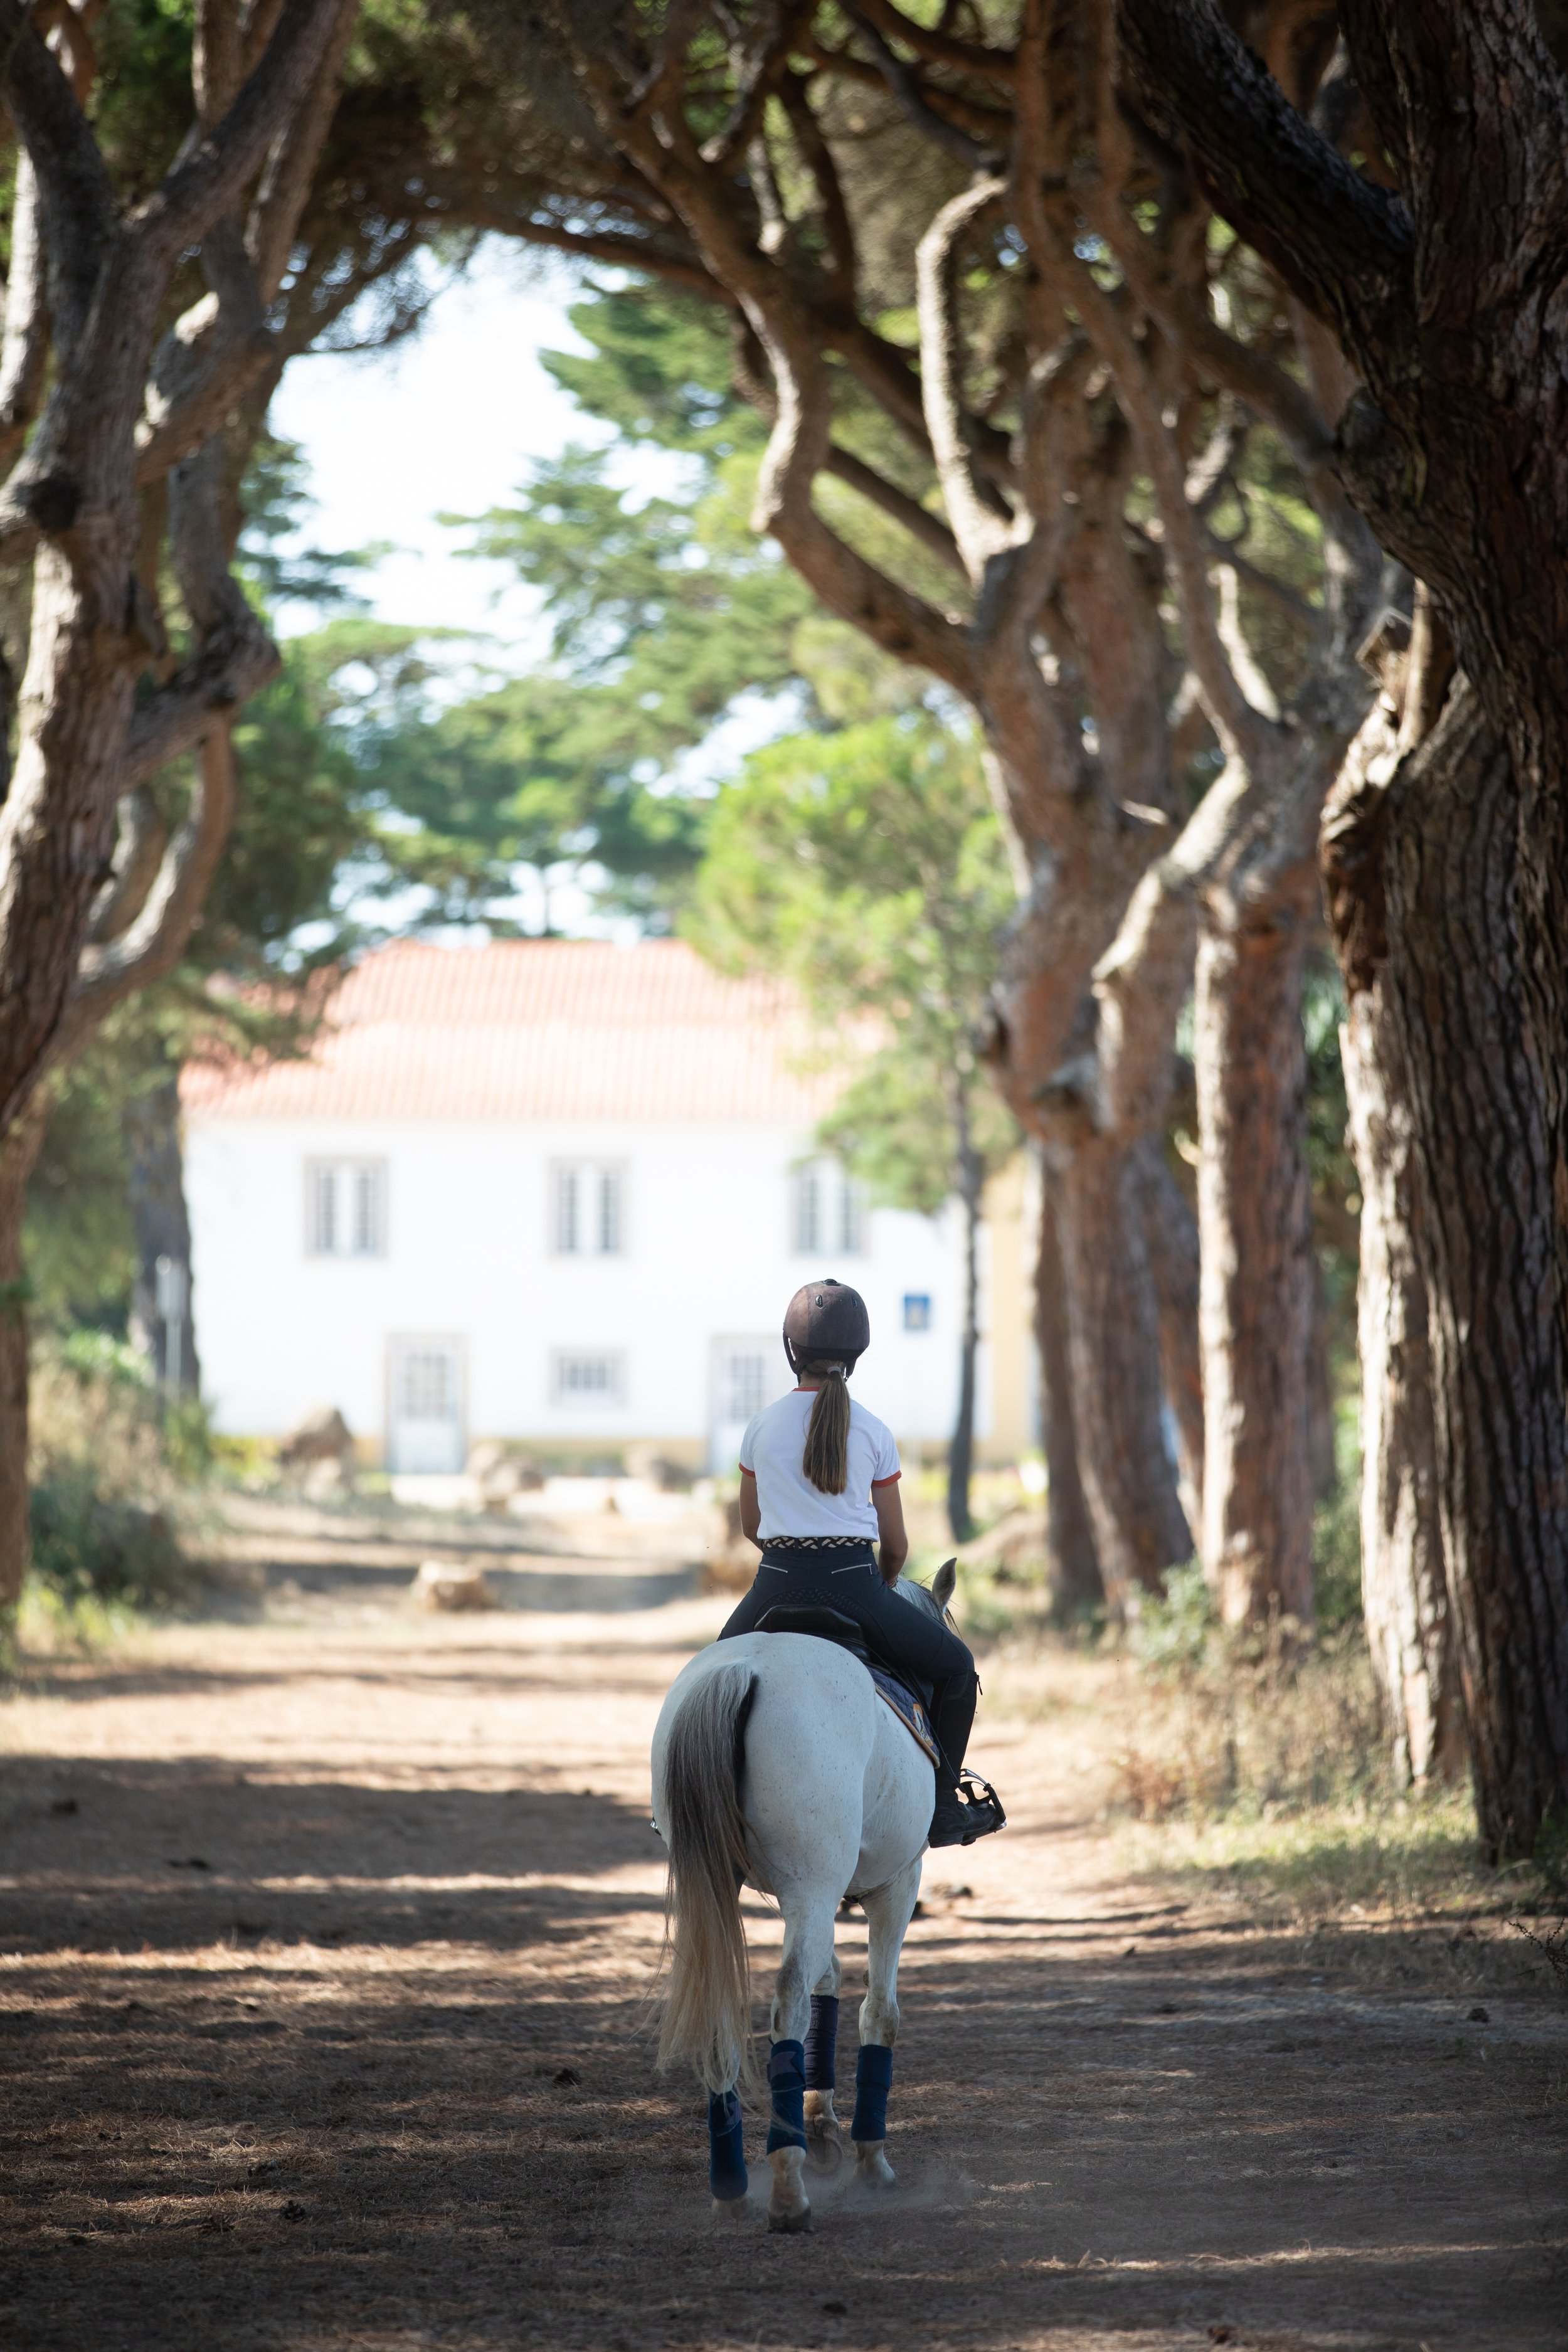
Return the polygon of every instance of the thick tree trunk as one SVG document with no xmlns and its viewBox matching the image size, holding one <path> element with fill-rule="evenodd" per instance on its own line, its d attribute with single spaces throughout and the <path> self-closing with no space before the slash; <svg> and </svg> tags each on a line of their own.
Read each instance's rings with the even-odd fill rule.
<svg viewBox="0 0 1568 2352">
<path fill-rule="evenodd" d="M 30 1493 L 27 1471 L 28 1451 L 29 1334 L 23 1235 L 26 1185 L 43 1139 L 47 1118 L 37 1097 L 0 1142 L 0 1613 L 13 1609 L 19 1597 L 30 1554 Z"/>
<path fill-rule="evenodd" d="M 191 1236 L 183 1178 L 177 1070 L 166 1065 L 155 1079 L 130 1098 L 122 1119 L 128 1165 L 128 1191 L 137 1252 L 131 1315 L 132 1339 L 148 1358 L 157 1378 L 183 1395 L 196 1396 L 201 1389 L 190 1278 Z M 161 1258 L 178 1270 L 181 1309 L 177 1323 L 165 1316 L 161 1303 L 158 1266 Z"/>
<path fill-rule="evenodd" d="M 1042 1441 L 1047 1479 L 1047 1567 L 1054 1605 L 1066 1616 L 1101 1604 L 1105 1597 L 1079 1463 L 1073 1411 L 1068 1320 L 1056 1214 L 1048 1174 L 1042 1183 L 1036 1276 L 1035 1328 L 1039 1369 Z"/>
<path fill-rule="evenodd" d="M 1545 1819 L 1568 1813 L 1568 1443 L 1563 1337 L 1555 1306 L 1553 1152 L 1522 996 L 1516 926 L 1518 782 L 1500 730 L 1461 680 L 1433 734 L 1402 766 L 1388 791 L 1388 979 L 1419 1153 L 1422 1212 L 1415 1228 L 1427 1297 L 1435 1396 L 1439 1509 L 1483 1844 L 1493 1859 L 1529 1853 Z"/>
<path fill-rule="evenodd" d="M 964 1235 L 964 1296 L 958 1408 L 949 1454 L 947 1506 L 951 1534 L 956 1542 L 965 1542 L 973 1532 L 970 1507 L 978 1338 L 978 1245 L 983 1174 L 967 1147 L 966 1127 L 961 1127 L 961 1190 Z"/>
<path fill-rule="evenodd" d="M 1226 1623 L 1261 1622 L 1277 1611 L 1309 1625 L 1312 1618 L 1312 1489 L 1307 1370 L 1312 1307 L 1309 1181 L 1305 1156 L 1306 1056 L 1300 1011 L 1304 928 L 1288 908 L 1273 919 L 1248 919 L 1233 929 L 1206 924 L 1200 937 L 1195 971 L 1194 1046 L 1201 1152 L 1198 1191 L 1202 1262 L 1200 1326 L 1206 1411 L 1202 1555 Z"/>
<path fill-rule="evenodd" d="M 1137 1160 L 1144 1232 L 1157 1301 L 1163 1382 L 1176 1433 L 1180 1500 L 1190 1530 L 1200 1525 L 1204 1478 L 1204 1411 L 1202 1366 L 1199 1342 L 1200 1253 L 1197 1223 L 1164 1159 L 1159 1139 L 1150 1137 L 1138 1148 Z"/>
<path fill-rule="evenodd" d="M 1321 1272 L 1314 1257 L 1310 1269 L 1311 1306 L 1308 1362 L 1309 1447 L 1313 1496 L 1319 1503 L 1330 1500 L 1339 1486 L 1332 1371 L 1330 1352 L 1330 1326 Z"/>
<path fill-rule="evenodd" d="M 1406 1784 L 1454 1777 L 1464 1761 L 1465 1739 L 1437 1509 L 1437 1454 L 1426 1286 L 1418 1261 L 1419 1192 L 1405 1070 L 1383 975 L 1352 995 L 1341 1035 L 1352 1150 L 1362 1189 L 1358 1325 L 1362 1392 L 1363 1476 L 1361 1503 L 1362 1589 L 1368 1644 L 1390 1732 L 1395 1774 Z"/>
<path fill-rule="evenodd" d="M 1387 971 L 1388 787 L 1403 744 L 1419 740 L 1436 717 L 1452 660 L 1433 640 L 1430 612 L 1421 600 L 1409 658 L 1400 666 L 1397 630 L 1373 657 L 1387 668 L 1386 689 L 1357 736 L 1325 809 L 1320 845 L 1325 903 L 1347 993 L 1348 1012 L 1340 1034 L 1352 1149 L 1362 1192 L 1358 1309 L 1362 1439 L 1361 1543 L 1363 1613 L 1371 1659 L 1381 1693 L 1395 1775 L 1405 1784 L 1453 1777 L 1463 1764 L 1466 1742 L 1438 1507 L 1438 1454 L 1426 1289 L 1417 1234 L 1422 1210 L 1418 1138 Z"/>
<path fill-rule="evenodd" d="M 1065 1148 L 1048 1150 L 1068 1325 L 1068 1353 L 1079 1470 L 1107 1600 L 1119 1615 L 1133 1612 L 1141 1592 L 1160 1591 L 1164 1570 L 1185 1560 L 1193 1550 L 1164 1439 L 1158 1314 L 1143 1228 L 1138 1150 L 1082 1127 Z"/>
</svg>

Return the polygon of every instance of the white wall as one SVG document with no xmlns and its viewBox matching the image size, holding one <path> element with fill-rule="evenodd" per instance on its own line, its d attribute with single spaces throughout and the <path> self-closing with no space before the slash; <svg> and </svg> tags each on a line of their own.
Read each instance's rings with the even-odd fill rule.
<svg viewBox="0 0 1568 2352">
<path fill-rule="evenodd" d="M 185 1177 L 193 1227 L 194 1305 L 205 1391 L 222 1432 L 279 1434 L 313 1403 L 339 1405 L 357 1436 L 384 1435 L 388 1340 L 399 1336 L 459 1337 L 467 1346 L 468 1434 L 555 1439 L 708 1438 L 715 1339 L 777 1335 L 787 1297 L 810 1275 L 833 1273 L 863 1291 L 871 1314 L 874 1344 L 855 1378 L 855 1393 L 907 1441 L 945 1438 L 956 1399 L 961 1276 L 957 1220 L 878 1210 L 865 1219 L 865 1254 L 809 1261 L 794 1254 L 792 1168 L 811 1148 L 805 1133 L 735 1124 L 634 1126 L 229 1119 L 196 1117 L 188 1123 Z M 385 1160 L 385 1256 L 367 1259 L 311 1257 L 306 1251 L 305 1163 L 331 1157 Z M 548 1173 L 554 1160 L 614 1159 L 626 1167 L 622 1255 L 602 1259 L 552 1256 Z M 623 1349 L 628 1376 L 621 1402 L 553 1402 L 548 1383 L 552 1352 L 559 1348 Z M 931 1329 L 906 1335 L 900 1320 L 905 1292 L 931 1296 Z"/>
</svg>

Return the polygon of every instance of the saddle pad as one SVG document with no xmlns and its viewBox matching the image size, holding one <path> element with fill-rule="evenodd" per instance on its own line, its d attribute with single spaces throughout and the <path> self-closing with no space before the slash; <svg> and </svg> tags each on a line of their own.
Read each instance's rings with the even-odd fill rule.
<svg viewBox="0 0 1568 2352">
<path fill-rule="evenodd" d="M 941 1763 L 940 1754 L 925 1707 L 920 1699 L 891 1674 L 874 1664 L 868 1669 L 879 1694 L 935 1767 Z"/>
</svg>

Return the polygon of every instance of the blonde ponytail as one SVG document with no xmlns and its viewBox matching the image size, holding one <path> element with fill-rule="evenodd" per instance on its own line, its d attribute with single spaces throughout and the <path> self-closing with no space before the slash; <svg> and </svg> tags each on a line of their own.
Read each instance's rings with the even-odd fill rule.
<svg viewBox="0 0 1568 2352">
<path fill-rule="evenodd" d="M 822 1493 L 842 1495 L 847 1484 L 847 1444 L 851 1417 L 846 1370 L 842 1363 L 806 1359 L 799 1367 L 803 1376 L 819 1379 L 822 1383 L 816 1395 L 803 1454 L 803 1468 L 805 1477 Z"/>
</svg>

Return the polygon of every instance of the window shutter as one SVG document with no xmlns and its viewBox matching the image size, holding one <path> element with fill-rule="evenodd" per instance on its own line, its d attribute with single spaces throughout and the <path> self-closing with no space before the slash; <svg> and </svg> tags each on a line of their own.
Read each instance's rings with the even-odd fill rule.
<svg viewBox="0 0 1568 2352">
<path fill-rule="evenodd" d="M 820 1185 L 817 1171 L 810 1167 L 799 1171 L 796 1181 L 795 1248 L 801 1255 L 814 1255 L 818 1248 L 819 1204 Z"/>
<path fill-rule="evenodd" d="M 332 1254 L 336 1246 L 336 1169 L 330 1165 L 315 1167 L 311 1172 L 310 1193 L 311 1215 L 311 1247 L 317 1254 Z"/>
<path fill-rule="evenodd" d="M 840 1246 L 847 1255 L 860 1255 L 863 1244 L 863 1203 L 859 1187 L 851 1181 L 847 1173 L 840 1171 Z"/>
<path fill-rule="evenodd" d="M 605 1169 L 600 1171 L 600 1200 L 599 1248 L 604 1255 L 619 1255 L 621 1248 L 621 1173 L 616 1169 Z"/>
<path fill-rule="evenodd" d="M 375 1255 L 379 1246 L 378 1171 L 373 1167 L 360 1167 L 353 1171 L 354 1216 L 352 1245 L 354 1253 L 360 1255 Z"/>
<path fill-rule="evenodd" d="M 578 1248 L 578 1177 L 575 1169 L 562 1169 L 557 1174 L 557 1214 L 556 1244 L 558 1251 L 563 1254 L 574 1254 Z"/>
</svg>

